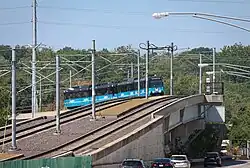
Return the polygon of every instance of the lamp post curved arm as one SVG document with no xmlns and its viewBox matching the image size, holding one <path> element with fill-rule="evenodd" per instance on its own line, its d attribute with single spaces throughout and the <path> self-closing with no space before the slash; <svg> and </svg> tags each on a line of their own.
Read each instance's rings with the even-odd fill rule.
<svg viewBox="0 0 250 168">
<path fill-rule="evenodd" d="M 250 22 L 250 19 L 247 19 L 236 17 L 225 16 L 213 14 L 208 13 L 194 12 L 159 12 L 157 13 L 153 13 L 152 16 L 157 19 L 158 19 L 169 16 L 174 15 L 178 16 L 189 15 L 194 15 L 199 16 L 197 15 L 211 17 L 226 19 L 245 22 Z"/>
<path fill-rule="evenodd" d="M 238 28 L 242 30 L 250 32 L 250 29 L 244 28 L 240 26 L 233 24 L 222 21 L 221 21 L 214 19 L 204 17 L 196 15 L 193 15 L 194 18 L 197 18 L 211 21 L 226 25 L 233 27 Z"/>
<path fill-rule="evenodd" d="M 233 24 L 226 22 L 213 19 L 207 17 L 212 17 L 216 18 L 227 19 L 237 21 L 247 22 L 250 23 L 250 19 L 239 18 L 237 17 L 233 17 L 218 15 L 206 13 L 192 12 L 160 12 L 158 13 L 153 13 L 152 16 L 156 19 L 160 19 L 164 17 L 167 17 L 172 15 L 181 16 L 190 15 L 196 18 L 207 20 L 219 23 L 233 27 L 238 28 L 245 31 L 250 32 L 250 29 L 245 28 L 238 25 Z"/>
</svg>

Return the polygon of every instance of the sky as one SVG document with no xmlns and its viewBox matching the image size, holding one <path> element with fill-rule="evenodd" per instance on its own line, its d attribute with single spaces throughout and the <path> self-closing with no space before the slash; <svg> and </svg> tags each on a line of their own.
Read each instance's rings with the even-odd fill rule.
<svg viewBox="0 0 250 168">
<path fill-rule="evenodd" d="M 206 20 L 198 19 L 191 16 L 171 16 L 157 20 L 152 17 L 153 12 L 200 12 L 221 15 L 246 18 L 250 19 L 250 0 L 129 0 L 125 1 L 117 0 L 41 0 L 37 0 L 37 18 L 38 22 L 37 31 L 37 38 L 38 42 L 56 49 L 68 46 L 75 48 L 91 48 L 92 40 L 96 40 L 96 45 L 97 49 L 107 48 L 112 49 L 122 45 L 127 45 L 132 44 L 132 47 L 137 48 L 140 43 L 144 43 L 148 40 L 152 43 L 158 46 L 163 46 L 170 45 L 172 41 L 179 49 L 202 47 L 216 47 L 218 50 L 226 45 L 232 45 L 236 43 L 241 43 L 247 46 L 250 42 L 250 33 L 236 28 Z M 32 6 L 31 8 L 32 0 L 2 0 L 0 10 L 0 44 L 17 45 L 25 45 L 32 44 Z M 237 24 L 250 29 L 250 23 L 228 21 L 232 23 Z"/>
</svg>

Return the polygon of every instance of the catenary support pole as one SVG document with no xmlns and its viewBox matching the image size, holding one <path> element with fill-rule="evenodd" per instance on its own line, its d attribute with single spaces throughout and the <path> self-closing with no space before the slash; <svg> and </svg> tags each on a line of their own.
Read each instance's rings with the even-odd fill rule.
<svg viewBox="0 0 250 168">
<path fill-rule="evenodd" d="M 133 66 L 133 62 L 131 62 L 131 78 L 134 78 L 134 73 Z"/>
<path fill-rule="evenodd" d="M 37 110 L 36 105 L 37 105 L 36 98 L 37 100 L 36 93 L 36 56 L 37 38 L 37 21 L 36 10 L 37 4 L 36 0 L 33 0 L 32 7 L 33 10 L 32 11 L 33 14 L 32 19 L 32 51 L 32 118 L 34 118 Z"/>
<path fill-rule="evenodd" d="M 41 75 L 39 80 L 40 80 L 39 94 L 39 105 L 40 109 L 39 107 L 40 110 L 38 111 L 42 112 L 42 78 Z"/>
<path fill-rule="evenodd" d="M 60 56 L 56 55 L 56 133 L 59 134 L 61 133 L 60 124 Z"/>
<path fill-rule="evenodd" d="M 96 119 L 95 108 L 95 40 L 92 40 L 92 61 L 91 59 L 92 63 L 92 119 L 94 120 Z"/>
<path fill-rule="evenodd" d="M 69 80 L 70 84 L 70 89 L 72 86 L 72 71 L 70 69 L 69 73 L 70 77 L 70 82 Z"/>
<path fill-rule="evenodd" d="M 138 74 L 138 96 L 140 96 L 140 50 L 138 50 L 137 58 L 137 62 Z"/>
<path fill-rule="evenodd" d="M 169 48 L 171 48 L 171 52 L 170 65 L 170 95 L 171 95 L 175 94 L 173 92 L 173 59 L 174 45 L 175 44 L 171 43 L 171 47 Z"/>
<path fill-rule="evenodd" d="M 146 61 L 146 75 L 145 79 L 146 77 L 145 82 L 145 89 L 146 91 L 145 98 L 148 99 L 148 71 L 149 67 L 148 69 L 149 65 L 148 66 L 149 62 L 149 54 L 150 50 L 149 49 L 150 45 L 148 40 L 147 42 L 147 46 Z"/>
<path fill-rule="evenodd" d="M 199 71 L 200 69 L 199 74 L 199 94 L 202 94 L 202 66 L 198 67 L 200 68 Z M 200 55 L 200 66 L 202 63 L 202 56 L 200 53 L 199 57 Z"/>
<path fill-rule="evenodd" d="M 215 62 L 216 64 L 215 59 L 215 48 L 213 48 L 213 80 L 212 78 L 213 86 L 212 84 L 213 88 L 213 93 L 215 93 L 215 70 L 216 72 L 215 66 Z"/>
<path fill-rule="evenodd" d="M 249 145 L 250 141 L 248 139 L 247 141 L 247 159 L 249 159 Z"/>
<path fill-rule="evenodd" d="M 11 150 L 15 150 L 17 149 L 16 138 L 16 62 L 15 49 L 12 49 L 12 143 Z"/>
</svg>

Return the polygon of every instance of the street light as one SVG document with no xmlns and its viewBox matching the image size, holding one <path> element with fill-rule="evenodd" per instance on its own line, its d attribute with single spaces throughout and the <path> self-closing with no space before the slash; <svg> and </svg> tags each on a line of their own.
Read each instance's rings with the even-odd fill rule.
<svg viewBox="0 0 250 168">
<path fill-rule="evenodd" d="M 176 16 L 184 16 L 189 15 L 195 18 L 204 19 L 202 20 L 207 20 L 215 22 L 226 25 L 240 29 L 245 31 L 250 32 L 250 29 L 245 28 L 237 25 L 222 21 L 220 21 L 215 19 L 207 18 L 209 17 L 213 17 L 217 18 L 226 19 L 237 21 L 247 22 L 250 23 L 250 21 L 249 19 L 245 19 L 236 17 L 233 17 L 218 15 L 206 13 L 194 12 L 161 12 L 159 13 L 153 13 L 152 16 L 156 19 L 162 19 L 160 18 L 171 16 L 171 15 Z"/>
</svg>

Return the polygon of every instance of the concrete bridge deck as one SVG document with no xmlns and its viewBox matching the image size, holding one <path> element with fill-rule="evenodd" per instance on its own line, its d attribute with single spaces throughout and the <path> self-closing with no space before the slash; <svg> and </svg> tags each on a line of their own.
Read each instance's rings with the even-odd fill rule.
<svg viewBox="0 0 250 168">
<path fill-rule="evenodd" d="M 166 106 L 159 109 L 155 112 L 152 115 L 151 121 L 139 126 L 135 129 L 129 133 L 123 136 L 118 138 L 112 142 L 105 145 L 97 149 L 91 151 L 87 153 L 80 153 L 76 155 L 90 155 L 93 157 L 94 167 L 108 167 L 110 168 L 115 165 L 114 162 L 121 162 L 125 158 L 140 158 L 144 160 L 149 160 L 155 157 L 164 157 L 165 155 L 166 145 L 169 140 L 173 141 L 174 137 L 179 135 L 172 131 L 179 127 L 183 130 L 180 132 L 185 135 L 195 129 L 204 127 L 205 122 L 206 118 L 201 114 L 209 113 L 213 113 L 208 111 L 204 110 L 205 108 L 203 104 L 208 105 L 215 102 L 216 106 L 224 100 L 220 97 L 223 95 L 218 95 L 217 97 L 211 98 L 211 96 L 197 95 L 193 95 L 188 97 L 182 98 Z M 192 124 L 192 120 L 197 121 Z M 181 125 L 185 125 L 185 127 L 180 127 Z M 187 125 L 190 123 L 192 125 Z"/>
<path fill-rule="evenodd" d="M 221 103 L 222 99 L 220 98 L 213 98 L 202 95 L 193 95 L 188 97 L 182 98 L 164 107 L 158 109 L 152 116 L 151 120 L 141 125 L 139 125 L 127 134 L 118 138 L 111 143 L 103 145 L 103 146 L 87 154 L 93 156 L 93 160 L 95 164 L 100 164 L 109 163 L 115 160 L 118 161 L 122 161 L 126 157 L 141 158 L 147 160 L 156 157 L 164 157 L 166 141 L 177 135 L 166 133 L 186 123 L 191 123 L 192 120 L 198 120 L 202 113 L 205 108 L 202 104 Z M 86 118 L 66 124 L 62 128 L 62 135 L 58 136 L 53 135 L 53 129 L 48 130 L 43 133 L 38 134 L 22 139 L 17 142 L 18 147 L 22 148 L 20 152 L 28 152 L 43 151 L 54 146 L 64 142 L 69 141 L 69 138 L 73 138 L 81 134 L 83 134 L 91 130 L 100 126 L 101 124 L 113 121 L 104 119 L 99 121 L 95 125 Z M 193 129 L 185 128 L 184 134 Z M 199 125 L 195 125 L 195 127 L 202 127 L 202 121 Z M 62 138 L 65 134 L 66 138 Z M 87 122 L 89 126 L 86 126 Z"/>
</svg>

